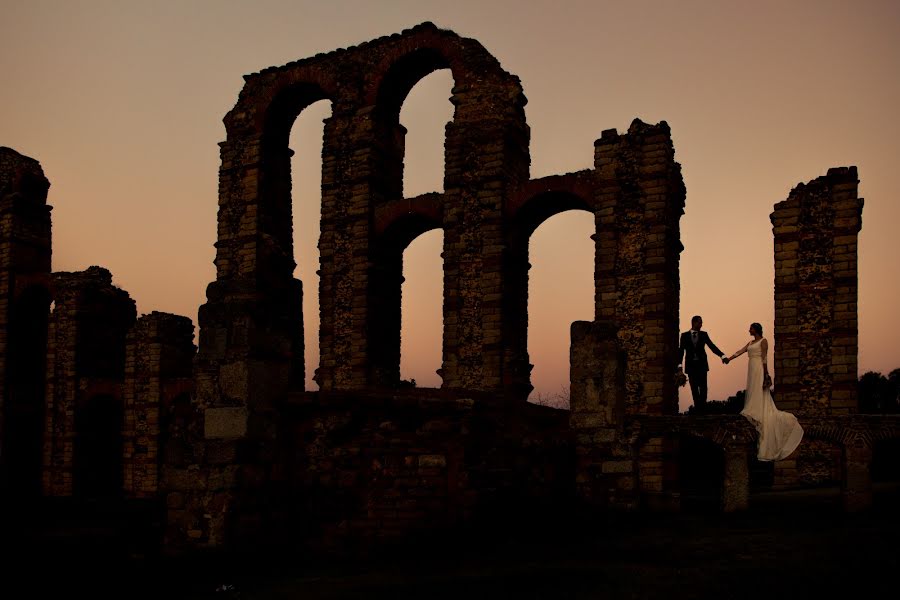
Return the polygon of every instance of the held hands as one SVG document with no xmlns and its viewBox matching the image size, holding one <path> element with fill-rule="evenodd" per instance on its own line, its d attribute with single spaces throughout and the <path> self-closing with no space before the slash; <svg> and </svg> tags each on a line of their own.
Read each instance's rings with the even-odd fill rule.
<svg viewBox="0 0 900 600">
<path fill-rule="evenodd" d="M 771 388 L 772 384 L 771 378 L 769 374 L 765 373 L 762 386 L 763 390 L 767 390 L 767 389 Z"/>
<path fill-rule="evenodd" d="M 721 358 L 723 364 L 728 365 L 731 359 L 723 355 Z"/>
</svg>

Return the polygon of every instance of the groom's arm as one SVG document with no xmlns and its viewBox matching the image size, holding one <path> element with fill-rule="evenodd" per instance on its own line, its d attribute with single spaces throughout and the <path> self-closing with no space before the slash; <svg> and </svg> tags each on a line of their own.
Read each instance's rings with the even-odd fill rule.
<svg viewBox="0 0 900 600">
<path fill-rule="evenodd" d="M 724 354 L 711 340 L 707 334 L 706 338 L 707 344 L 714 354 L 721 358 Z"/>
<path fill-rule="evenodd" d="M 682 365 L 683 360 L 686 349 L 684 336 L 680 336 L 678 356 L 678 366 Z"/>
</svg>

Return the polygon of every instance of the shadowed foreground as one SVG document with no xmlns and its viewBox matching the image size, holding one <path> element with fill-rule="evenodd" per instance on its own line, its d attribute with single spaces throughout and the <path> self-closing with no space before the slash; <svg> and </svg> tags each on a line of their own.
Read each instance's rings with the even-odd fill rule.
<svg viewBox="0 0 900 600">
<path fill-rule="evenodd" d="M 751 510 L 738 514 L 630 515 L 584 525 L 560 515 L 536 529 L 536 516 L 522 515 L 509 528 L 457 533 L 452 540 L 383 552 L 365 560 L 328 559 L 306 555 L 292 558 L 207 556 L 203 559 L 164 559 L 143 554 L 133 533 L 112 520 L 78 523 L 61 518 L 39 533 L 19 534 L 16 545 L 5 543 L 4 575 L 0 595 L 12 598 L 57 591 L 94 597 L 306 599 L 383 597 L 400 598 L 645 598 L 657 597 L 708 598 L 809 597 L 838 589 L 852 590 L 857 597 L 897 592 L 896 571 L 900 564 L 900 517 L 896 509 L 900 495 L 896 486 L 878 491 L 874 510 L 860 514 L 842 513 L 837 489 L 754 495 Z M 53 578 L 25 573 L 25 565 L 54 568 L 59 575 Z"/>
</svg>

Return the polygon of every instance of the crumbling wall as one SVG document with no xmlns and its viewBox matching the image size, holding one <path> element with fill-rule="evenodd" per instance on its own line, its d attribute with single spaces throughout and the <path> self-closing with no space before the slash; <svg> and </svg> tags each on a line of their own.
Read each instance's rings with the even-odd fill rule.
<svg viewBox="0 0 900 600">
<path fill-rule="evenodd" d="M 135 303 L 126 292 L 113 285 L 110 271 L 99 267 L 91 267 L 85 271 L 53 273 L 53 307 L 49 324 L 43 476 L 44 494 L 52 496 L 90 495 L 97 493 L 121 493 L 121 439 L 122 391 L 125 375 L 125 350 L 126 336 L 136 319 Z"/>
<path fill-rule="evenodd" d="M 49 183 L 37 161 L 4 147 L 0 147 L 0 495 L 7 499 L 18 497 L 32 498 L 40 492 L 41 440 L 48 316 L 50 303 L 49 290 L 51 250 L 51 207 L 46 203 Z"/>
</svg>

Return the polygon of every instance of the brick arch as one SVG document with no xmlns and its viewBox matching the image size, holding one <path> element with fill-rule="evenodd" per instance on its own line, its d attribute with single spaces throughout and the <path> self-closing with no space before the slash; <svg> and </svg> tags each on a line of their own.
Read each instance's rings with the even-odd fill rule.
<svg viewBox="0 0 900 600">
<path fill-rule="evenodd" d="M 547 218 L 565 210 L 578 209 L 596 211 L 596 204 L 594 184 L 590 170 L 546 177 L 529 181 L 513 194 L 503 208 L 507 218 L 524 224 L 533 222 L 538 219 L 533 228 L 535 229 Z"/>
<path fill-rule="evenodd" d="M 295 120 L 306 107 L 321 100 L 331 101 L 333 108 L 340 103 L 346 103 L 334 81 L 324 76 L 322 71 L 301 66 L 279 74 L 275 78 L 261 82 L 251 79 L 246 85 L 236 106 L 225 118 L 228 139 L 222 146 L 223 165 L 220 174 L 220 185 L 236 186 L 239 193 L 229 194 L 223 203 L 220 198 L 218 251 L 216 261 L 219 279 L 231 278 L 241 271 L 252 271 L 275 286 L 291 280 L 295 264 L 293 256 L 291 188 L 291 159 L 293 152 L 288 148 L 290 132 Z M 247 229 L 256 231 L 256 239 L 250 242 L 256 251 L 251 254 L 242 251 L 249 244 L 228 244 L 224 237 L 236 240 L 246 236 Z M 248 220 L 256 226 L 248 228 Z"/>
<path fill-rule="evenodd" d="M 512 367 L 517 375 L 513 392 L 515 396 L 526 398 L 533 388 L 531 384 L 531 371 L 533 367 L 528 350 L 530 243 L 531 236 L 538 227 L 551 217 L 570 210 L 581 210 L 593 214 L 593 193 L 588 180 L 578 180 L 573 174 L 530 181 L 514 194 L 504 206 L 506 222 L 506 260 L 507 288 L 505 310 L 507 321 L 504 335 L 510 347 L 510 354 L 513 359 Z"/>
<path fill-rule="evenodd" d="M 879 423 L 875 426 L 870 428 L 871 437 L 873 444 L 878 441 L 891 440 L 900 439 L 900 419 L 891 419 L 891 422 L 883 422 Z"/>
<path fill-rule="evenodd" d="M 824 421 L 826 422 L 802 423 L 804 430 L 804 439 L 819 440 L 836 444 L 842 448 L 858 445 L 871 448 L 874 440 L 872 433 L 869 428 L 849 427 L 840 423 Z"/>
<path fill-rule="evenodd" d="M 584 195 L 566 190 L 549 190 L 537 194 L 527 199 L 518 206 L 513 217 L 513 230 L 524 237 L 529 238 L 534 231 L 549 218 L 570 210 L 579 210 L 594 213 L 590 195 Z"/>
<path fill-rule="evenodd" d="M 450 31 L 437 28 L 433 23 L 426 22 L 402 33 L 393 44 L 388 44 L 381 58 L 376 64 L 369 75 L 364 97 L 366 105 L 377 106 L 379 115 L 396 119 L 407 94 L 422 78 L 439 69 L 450 69 L 457 87 L 477 87 L 484 91 L 490 86 L 506 82 L 511 78 L 517 80 L 503 69 L 498 60 L 487 51 L 477 40 L 462 37 Z M 515 107 L 522 108 L 527 101 L 520 89 L 516 97 L 506 96 L 505 104 L 512 100 Z M 485 97 L 480 102 L 486 105 L 497 99 Z M 466 103 L 453 102 L 458 108 Z"/>
</svg>

